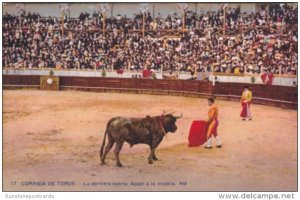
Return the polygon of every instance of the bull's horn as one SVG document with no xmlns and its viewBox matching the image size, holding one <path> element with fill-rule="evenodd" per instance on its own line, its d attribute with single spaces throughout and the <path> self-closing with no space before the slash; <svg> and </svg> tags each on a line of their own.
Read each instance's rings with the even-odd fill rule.
<svg viewBox="0 0 300 200">
<path fill-rule="evenodd" d="M 182 112 L 180 116 L 173 116 L 177 119 L 182 118 L 183 114 Z"/>
<path fill-rule="evenodd" d="M 173 111 L 175 112 L 171 112 L 164 115 L 171 115 L 175 113 L 177 111 Z"/>
</svg>

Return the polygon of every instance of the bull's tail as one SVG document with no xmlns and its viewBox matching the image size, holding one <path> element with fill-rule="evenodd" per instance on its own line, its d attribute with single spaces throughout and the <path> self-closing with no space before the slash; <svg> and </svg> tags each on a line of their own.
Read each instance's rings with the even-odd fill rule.
<svg viewBox="0 0 300 200">
<path fill-rule="evenodd" d="M 104 136 L 102 144 L 100 151 L 100 159 L 103 164 L 104 164 L 103 156 L 103 152 L 105 144 L 107 132 L 107 127 L 104 134 Z"/>
</svg>

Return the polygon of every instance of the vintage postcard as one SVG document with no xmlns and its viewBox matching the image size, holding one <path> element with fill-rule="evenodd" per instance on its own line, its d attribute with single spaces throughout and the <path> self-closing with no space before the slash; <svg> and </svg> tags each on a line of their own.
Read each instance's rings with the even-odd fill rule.
<svg viewBox="0 0 300 200">
<path fill-rule="evenodd" d="M 298 101 L 297 89 L 298 33 L 298 3 L 251 2 L 243 3 L 216 3 L 140 2 L 121 3 L 117 2 L 27 3 L 4 2 L 2 6 L 2 74 L 3 82 L 2 132 L 3 192 L 45 192 L 66 191 L 70 192 L 135 191 L 262 192 L 290 192 L 291 198 L 298 189 L 297 127 Z"/>
</svg>

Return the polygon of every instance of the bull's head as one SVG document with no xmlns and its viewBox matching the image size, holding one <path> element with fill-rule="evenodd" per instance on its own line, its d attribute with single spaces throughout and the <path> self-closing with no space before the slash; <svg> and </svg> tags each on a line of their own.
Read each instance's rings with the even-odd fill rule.
<svg viewBox="0 0 300 200">
<path fill-rule="evenodd" d="M 176 123 L 175 125 L 177 119 L 181 118 L 183 116 L 182 112 L 180 116 L 175 116 L 172 114 L 165 114 L 164 117 L 164 129 L 166 133 L 168 132 L 172 132 L 174 133 L 177 129 Z"/>
</svg>

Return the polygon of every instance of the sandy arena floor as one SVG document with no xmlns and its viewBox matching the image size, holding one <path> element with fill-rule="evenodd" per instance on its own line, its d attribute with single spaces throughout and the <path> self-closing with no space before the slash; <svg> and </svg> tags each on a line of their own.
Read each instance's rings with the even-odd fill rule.
<svg viewBox="0 0 300 200">
<path fill-rule="evenodd" d="M 208 107 L 206 99 L 168 96 L 163 96 L 128 94 L 63 91 L 56 92 L 20 90 L 14 91 L 4 90 L 3 95 L 3 167 L 4 191 L 107 191 L 111 190 L 124 191 L 269 191 L 297 191 L 297 111 L 258 105 L 252 105 L 253 121 L 243 121 L 239 118 L 240 104 L 236 102 L 216 101 L 220 108 L 220 120 L 219 133 L 223 142 L 223 149 L 206 150 L 202 147 L 194 148 L 187 148 L 189 127 L 193 119 L 206 119 Z M 107 165 L 101 167 L 99 159 L 99 150 L 107 120 L 114 116 L 143 117 L 147 115 L 160 115 L 163 110 L 183 112 L 184 117 L 177 122 L 178 128 L 176 133 L 168 135 L 159 146 L 156 154 L 159 160 L 152 165 L 148 164 L 147 159 L 149 152 L 148 146 L 140 144 L 131 148 L 126 144 L 121 152 L 121 158 L 124 168 L 116 168 L 112 150 L 107 156 Z"/>
</svg>

